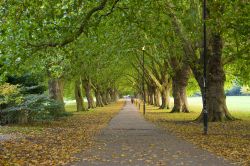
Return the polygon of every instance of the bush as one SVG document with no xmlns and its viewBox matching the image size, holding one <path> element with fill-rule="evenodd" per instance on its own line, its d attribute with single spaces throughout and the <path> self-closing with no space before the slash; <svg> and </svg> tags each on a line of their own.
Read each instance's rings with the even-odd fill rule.
<svg viewBox="0 0 250 166">
<path fill-rule="evenodd" d="M 1 86 L 0 87 L 0 124 L 19 123 L 26 123 L 35 121 L 46 120 L 52 120 L 59 117 L 69 115 L 59 110 L 62 110 L 63 104 L 51 99 L 47 96 L 42 94 L 31 94 L 25 95 L 20 93 L 20 89 L 15 85 L 5 84 Z"/>
<path fill-rule="evenodd" d="M 22 96 L 20 92 L 20 90 L 17 85 L 12 85 L 8 83 L 6 83 L 0 86 L 0 108 L 1 110 L 7 107 L 9 106 L 7 105 L 13 105 L 20 104 L 22 101 Z"/>
<path fill-rule="evenodd" d="M 13 85 L 19 85 L 23 88 L 20 89 L 22 94 L 43 94 L 46 89 L 47 88 L 43 85 L 40 85 L 40 84 L 42 81 L 42 76 L 38 74 L 25 74 L 21 76 L 13 75 L 8 75 L 7 78 L 6 82 Z"/>
<path fill-rule="evenodd" d="M 20 90 L 17 85 L 12 85 L 8 83 L 6 83 L 0 86 L 0 122 L 1 124 L 5 124 L 9 122 L 12 117 L 13 117 L 14 122 L 15 121 L 17 117 L 22 117 L 20 116 L 25 115 L 24 111 L 17 111 L 19 112 L 9 111 L 8 113 L 4 110 L 8 110 L 8 108 L 14 105 L 18 105 L 18 104 L 22 103 L 23 99 L 22 95 L 20 94 Z"/>
</svg>

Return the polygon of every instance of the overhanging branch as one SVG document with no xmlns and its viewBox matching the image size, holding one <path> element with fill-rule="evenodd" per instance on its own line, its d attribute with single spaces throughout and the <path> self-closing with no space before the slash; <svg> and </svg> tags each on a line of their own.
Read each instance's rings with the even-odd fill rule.
<svg viewBox="0 0 250 166">
<path fill-rule="evenodd" d="M 100 4 L 97 6 L 91 9 L 86 15 L 80 25 L 79 29 L 73 34 L 69 37 L 64 39 L 63 41 L 53 42 L 54 41 L 50 42 L 42 43 L 38 44 L 28 43 L 29 46 L 38 48 L 39 49 L 46 47 L 62 47 L 76 40 L 84 31 L 92 15 L 96 14 L 95 13 L 104 9 L 108 1 L 109 0 L 102 0 Z M 111 9 L 110 13 L 112 12 L 115 5 L 120 0 L 116 0 L 116 1 Z"/>
<path fill-rule="evenodd" d="M 111 8 L 109 12 L 103 15 L 101 15 L 101 17 L 105 17 L 108 16 L 113 13 L 114 9 L 115 9 L 116 5 L 120 0 L 115 0 L 115 1 Z"/>
</svg>

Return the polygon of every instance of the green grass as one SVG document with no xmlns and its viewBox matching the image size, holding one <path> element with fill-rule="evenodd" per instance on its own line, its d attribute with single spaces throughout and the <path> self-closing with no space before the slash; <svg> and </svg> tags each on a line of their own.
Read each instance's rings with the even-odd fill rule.
<svg viewBox="0 0 250 166">
<path fill-rule="evenodd" d="M 227 96 L 226 100 L 229 111 L 234 117 L 242 119 L 249 119 L 250 121 L 250 96 Z M 191 115 L 187 115 L 186 119 L 194 114 L 198 114 L 197 115 L 201 112 L 202 108 L 202 101 L 201 97 L 189 97 L 188 100 L 190 111 L 191 111 Z M 171 109 L 173 106 L 173 100 L 171 97 Z"/>
<path fill-rule="evenodd" d="M 76 112 L 77 108 L 76 107 L 76 103 L 75 103 L 71 102 L 73 103 L 67 104 L 66 103 L 65 108 L 67 112 L 71 112 L 72 113 Z M 86 102 L 84 102 L 84 106 L 87 107 L 88 103 Z M 82 111 L 85 112 L 93 111 L 95 109 L 91 109 L 87 111 Z"/>
<path fill-rule="evenodd" d="M 96 110 L 97 109 L 90 109 L 86 111 L 83 111 L 77 112 L 76 103 L 70 103 L 72 104 L 67 104 L 65 107 L 66 112 L 73 113 L 71 114 L 75 115 L 90 114 L 92 112 Z M 87 104 L 88 103 L 85 103 L 85 107 Z"/>
<path fill-rule="evenodd" d="M 245 112 L 243 111 L 250 112 L 250 96 L 227 96 L 226 100 L 228 108 L 230 111 L 239 112 L 237 111 Z M 201 97 L 190 97 L 189 96 L 188 101 L 191 107 L 192 106 L 200 106 L 201 108 L 202 104 L 202 100 Z"/>
<path fill-rule="evenodd" d="M 69 112 L 76 112 L 76 108 L 77 110 L 76 105 L 75 103 L 73 104 L 67 104 L 65 107 L 66 111 Z"/>
</svg>

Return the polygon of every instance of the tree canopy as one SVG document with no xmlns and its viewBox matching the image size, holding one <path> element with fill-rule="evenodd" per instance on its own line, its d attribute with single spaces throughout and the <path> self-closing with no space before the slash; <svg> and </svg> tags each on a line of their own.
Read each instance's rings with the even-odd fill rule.
<svg viewBox="0 0 250 166">
<path fill-rule="evenodd" d="M 143 0 L 111 0 L 89 1 L 76 0 L 64 1 L 59 0 L 27 1 L 10 0 L 0 2 L 0 67 L 0 80 L 2 84 L 11 76 L 19 76 L 27 74 L 39 75 L 45 79 L 40 80 L 44 86 L 48 80 L 47 90 L 50 97 L 63 103 L 63 98 L 73 96 L 74 92 L 71 88 L 76 85 L 75 95 L 84 94 L 89 100 L 93 94 L 96 98 L 98 105 L 102 105 L 103 100 L 108 100 L 113 92 L 118 91 L 113 97 L 122 94 L 130 94 L 142 96 L 142 47 L 145 46 L 145 65 L 147 100 L 150 104 L 161 105 L 161 108 L 169 107 L 170 95 L 174 96 L 175 102 L 174 111 L 188 111 L 186 100 L 187 94 L 198 93 L 204 94 L 203 80 L 202 45 L 203 35 L 202 30 L 202 2 L 195 0 L 188 1 L 164 0 L 151 1 Z M 214 0 L 208 2 L 207 12 L 209 17 L 206 21 L 208 28 L 208 78 L 208 100 L 217 106 L 210 110 L 210 120 L 215 121 L 225 119 L 232 119 L 228 112 L 224 98 L 226 86 L 235 83 L 242 86 L 249 86 L 249 31 L 249 2 L 240 0 L 219 2 Z M 219 109 L 222 115 L 213 115 Z M 161 98 L 161 102 L 157 102 L 157 98 Z"/>
</svg>

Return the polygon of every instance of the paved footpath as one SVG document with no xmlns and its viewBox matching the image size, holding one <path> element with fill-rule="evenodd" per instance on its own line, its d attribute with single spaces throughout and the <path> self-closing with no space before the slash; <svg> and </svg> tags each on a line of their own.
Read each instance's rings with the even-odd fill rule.
<svg viewBox="0 0 250 166">
<path fill-rule="evenodd" d="M 122 165 L 141 166 L 151 165 L 154 166 L 161 165 L 176 166 L 180 165 L 193 166 L 219 166 L 230 165 L 229 162 L 195 146 L 170 134 L 151 123 L 146 121 L 133 104 L 127 101 L 125 107 L 111 120 L 109 124 L 96 138 L 96 145 L 91 149 L 79 154 L 81 161 L 72 165 L 78 165 L 89 166 L 93 165 L 108 166 L 118 166 Z"/>
</svg>

